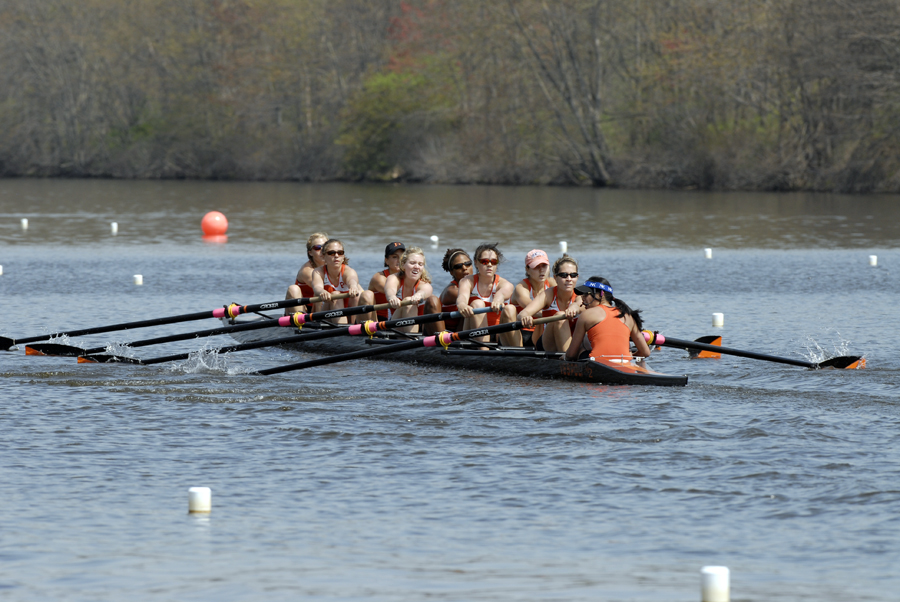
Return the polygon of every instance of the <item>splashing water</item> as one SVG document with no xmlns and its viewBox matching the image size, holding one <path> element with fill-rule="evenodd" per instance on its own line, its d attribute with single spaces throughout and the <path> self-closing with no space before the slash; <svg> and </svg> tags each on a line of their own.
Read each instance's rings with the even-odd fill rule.
<svg viewBox="0 0 900 602">
<path fill-rule="evenodd" d="M 806 349 L 806 353 L 800 353 L 801 357 L 812 362 L 819 363 L 834 357 L 845 356 L 851 354 L 850 349 L 851 341 L 844 339 L 838 331 L 834 330 L 832 334 L 833 338 L 826 343 L 820 343 L 811 335 L 807 336 L 806 340 L 801 343 Z M 831 345 L 830 352 L 824 345 Z"/>
<path fill-rule="evenodd" d="M 109 343 L 106 348 L 106 352 L 113 355 L 127 357 L 131 358 L 135 357 L 135 350 L 131 347 L 127 345 L 120 343 Z"/>
<path fill-rule="evenodd" d="M 210 373 L 215 373 L 238 374 L 251 372 L 252 370 L 231 365 L 232 363 L 228 354 L 219 354 L 219 347 L 212 347 L 207 343 L 204 347 L 196 351 L 190 353 L 189 357 L 181 364 L 173 365 L 170 369 L 174 371 L 182 372 L 187 374 Z"/>
</svg>

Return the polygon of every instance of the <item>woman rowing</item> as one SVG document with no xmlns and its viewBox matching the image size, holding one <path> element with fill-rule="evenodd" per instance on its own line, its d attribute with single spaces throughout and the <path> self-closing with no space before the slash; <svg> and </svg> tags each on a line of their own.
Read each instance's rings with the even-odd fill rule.
<svg viewBox="0 0 900 602">
<path fill-rule="evenodd" d="M 524 327 L 530 327 L 533 323 L 533 316 L 540 311 L 543 317 L 564 314 L 568 319 L 547 323 L 541 337 L 536 344 L 537 349 L 552 352 L 561 352 L 568 349 L 573 338 L 575 319 L 582 309 L 582 304 L 575 291 L 578 274 L 577 260 L 565 254 L 554 262 L 553 270 L 556 286 L 539 291 L 535 296 L 518 315 L 518 319 L 522 321 Z"/>
<path fill-rule="evenodd" d="M 516 321 L 516 313 L 514 307 L 506 304 L 514 292 L 514 285 L 496 273 L 498 264 L 504 259 L 496 243 L 483 243 L 477 247 L 475 254 L 476 274 L 465 276 L 459 283 L 459 292 L 457 298 L 458 309 L 464 318 L 463 330 L 467 330 Z M 508 346 L 521 347 L 521 334 L 518 330 L 499 335 L 501 343 Z M 491 307 L 493 312 L 475 315 L 474 308 Z M 487 342 L 488 336 L 477 339 L 483 342 Z"/>
<path fill-rule="evenodd" d="M 322 311 L 355 306 L 362 292 L 356 271 L 349 267 L 349 259 L 345 254 L 343 243 L 337 239 L 329 239 L 323 243 L 323 252 L 325 256 L 325 263 L 312 271 L 312 287 L 315 295 L 321 297 L 323 301 Z M 350 297 L 343 299 L 331 300 L 332 293 L 349 293 Z M 347 317 L 338 318 L 337 323 L 347 323 Z"/>
<path fill-rule="evenodd" d="M 406 248 L 402 242 L 390 242 L 385 249 L 384 269 L 374 274 L 370 280 L 367 290 L 362 293 L 358 305 L 384 304 L 388 302 L 384 290 L 385 282 L 390 275 L 395 274 L 400 270 L 401 258 Z M 361 323 L 367 320 L 387 320 L 389 315 L 389 309 L 384 309 L 357 316 L 357 323 Z"/>
<path fill-rule="evenodd" d="M 566 351 L 566 360 L 577 360 L 585 349 L 584 339 L 587 335 L 588 350 L 590 358 L 598 361 L 605 360 L 631 360 L 632 356 L 629 346 L 629 341 L 635 344 L 638 357 L 649 357 L 650 349 L 642 333 L 642 322 L 639 310 L 632 310 L 626 303 L 614 297 L 613 289 L 608 281 L 604 278 L 594 276 L 575 288 L 576 293 L 580 295 L 586 309 L 578 318 L 571 343 Z"/>
<path fill-rule="evenodd" d="M 450 274 L 452 278 L 451 282 L 444 288 L 439 297 L 442 312 L 452 312 L 457 311 L 457 300 L 459 293 L 459 281 L 472 274 L 473 263 L 467 252 L 459 247 L 452 249 L 447 249 L 442 261 L 442 269 Z M 446 330 L 453 332 L 461 330 L 462 321 L 458 318 L 444 320 Z"/>
<path fill-rule="evenodd" d="M 285 299 L 309 298 L 314 296 L 312 285 L 312 272 L 317 268 L 323 265 L 325 261 L 323 250 L 323 246 L 328 237 L 325 233 L 318 232 L 311 235 L 307 240 L 306 247 L 308 260 L 298 271 L 294 284 L 289 286 Z M 285 315 L 308 310 L 305 306 L 295 306 L 285 309 Z M 316 304 L 317 308 L 322 306 Z"/>
<path fill-rule="evenodd" d="M 516 284 L 512 300 L 515 309 L 518 314 L 533 300 L 535 293 L 556 286 L 556 281 L 548 277 L 550 266 L 549 257 L 543 250 L 535 249 L 526 253 L 525 264 L 526 277 Z M 537 325 L 527 328 L 522 328 L 523 346 L 537 346 L 543 332 L 543 325 Z"/>
<path fill-rule="evenodd" d="M 432 296 L 432 290 L 431 279 L 426 269 L 424 251 L 417 247 L 411 247 L 403 253 L 400 262 L 400 271 L 387 277 L 384 286 L 384 292 L 391 306 L 391 319 L 401 319 L 424 314 L 426 301 Z M 398 328 L 406 332 L 417 332 L 417 324 Z M 401 301 L 410 301 L 409 305 L 401 306 Z"/>
</svg>

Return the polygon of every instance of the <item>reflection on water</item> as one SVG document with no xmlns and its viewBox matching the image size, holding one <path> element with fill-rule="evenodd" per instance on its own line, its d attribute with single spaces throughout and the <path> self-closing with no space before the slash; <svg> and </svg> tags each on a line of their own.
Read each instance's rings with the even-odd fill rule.
<svg viewBox="0 0 900 602">
<path fill-rule="evenodd" d="M 16 179 L 0 182 L 0 236 L 10 244 L 35 242 L 110 243 L 110 222 L 118 222 L 118 237 L 132 243 L 192 242 L 201 240 L 200 220 L 208 210 L 221 210 L 229 218 L 228 245 L 299 246 L 312 231 L 323 230 L 335 236 L 352 237 L 349 243 L 373 249 L 382 247 L 385 240 L 399 239 L 428 248 L 431 236 L 439 236 L 442 246 L 497 240 L 505 247 L 555 247 L 560 240 L 592 249 L 680 248 L 871 248 L 896 247 L 900 238 L 900 204 L 897 195 L 860 196 L 805 193 L 727 193 L 648 191 L 536 187 L 439 186 L 152 181 L 53 180 Z M 29 231 L 21 231 L 19 218 L 30 218 Z"/>
</svg>

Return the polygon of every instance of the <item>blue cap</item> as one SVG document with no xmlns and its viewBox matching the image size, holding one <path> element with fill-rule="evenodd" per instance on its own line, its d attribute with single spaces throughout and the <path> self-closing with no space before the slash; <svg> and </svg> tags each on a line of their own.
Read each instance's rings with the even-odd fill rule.
<svg viewBox="0 0 900 602">
<path fill-rule="evenodd" d="M 607 292 L 611 295 L 613 295 L 613 290 L 611 286 L 595 281 L 587 280 L 573 290 L 578 294 L 585 294 L 592 293 L 594 288 Z"/>
</svg>

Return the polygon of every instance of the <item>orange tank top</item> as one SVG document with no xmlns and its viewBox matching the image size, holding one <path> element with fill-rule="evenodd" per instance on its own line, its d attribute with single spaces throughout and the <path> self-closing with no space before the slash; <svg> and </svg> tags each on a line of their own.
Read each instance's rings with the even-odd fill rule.
<svg viewBox="0 0 900 602">
<path fill-rule="evenodd" d="M 630 329 L 620 319 L 616 317 L 619 312 L 616 308 L 600 305 L 606 314 L 606 318 L 588 330 L 587 334 L 591 347 L 590 356 L 599 360 L 603 357 L 610 357 L 626 359 L 633 359 L 629 349 L 630 335 Z"/>
</svg>

